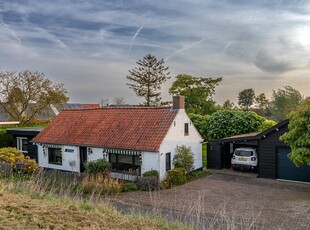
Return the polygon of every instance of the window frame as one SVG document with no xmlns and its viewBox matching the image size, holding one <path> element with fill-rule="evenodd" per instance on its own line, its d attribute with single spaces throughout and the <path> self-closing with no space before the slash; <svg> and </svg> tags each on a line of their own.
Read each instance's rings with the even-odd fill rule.
<svg viewBox="0 0 310 230">
<path fill-rule="evenodd" d="M 128 155 L 112 153 L 109 153 L 109 162 L 111 163 L 112 167 L 112 171 L 121 172 L 128 172 L 138 170 L 140 174 L 142 164 L 141 164 L 140 160 L 140 156 L 138 155 Z M 120 162 L 119 161 L 120 156 L 128 156 L 132 157 L 131 162 L 131 168 L 128 168 L 128 170 L 124 169 L 120 169 L 121 165 L 129 165 L 128 163 Z M 114 158 L 112 163 L 112 155 L 114 155 L 113 158 Z M 138 160 L 139 164 L 139 165 L 136 164 Z M 114 161 L 115 159 L 115 163 Z"/>
<path fill-rule="evenodd" d="M 63 163 L 63 158 L 62 149 L 60 148 L 48 148 L 48 164 L 58 165 L 62 165 Z M 57 160 L 56 150 L 59 150 L 60 158 L 61 156 L 61 161 L 57 161 L 56 158 Z M 53 158 L 52 160 L 51 162 L 51 158 Z M 50 155 L 53 154 L 52 156 Z"/>
<path fill-rule="evenodd" d="M 189 123 L 184 123 L 184 136 L 188 136 L 189 134 Z"/>
<path fill-rule="evenodd" d="M 28 138 L 26 137 L 16 137 L 17 143 L 17 150 L 21 151 L 23 153 L 28 153 Z M 26 150 L 23 150 L 23 140 L 26 140 Z"/>
<path fill-rule="evenodd" d="M 167 152 L 165 155 L 165 167 L 166 171 L 171 170 L 171 152 Z"/>
</svg>

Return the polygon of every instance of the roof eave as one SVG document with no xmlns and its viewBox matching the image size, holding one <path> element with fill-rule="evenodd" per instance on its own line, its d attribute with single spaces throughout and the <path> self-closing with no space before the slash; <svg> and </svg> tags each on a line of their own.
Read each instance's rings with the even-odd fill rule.
<svg viewBox="0 0 310 230">
<path fill-rule="evenodd" d="M 155 150 L 145 149 L 141 149 L 127 148 L 117 147 L 103 146 L 93 145 L 89 144 L 89 145 L 84 144 L 70 143 L 53 143 L 49 142 L 33 141 L 33 140 L 30 142 L 37 144 L 47 144 L 64 145 L 73 146 L 86 147 L 101 148 L 118 149 L 122 149 L 134 151 L 152 152 L 159 152 L 159 149 Z"/>
</svg>

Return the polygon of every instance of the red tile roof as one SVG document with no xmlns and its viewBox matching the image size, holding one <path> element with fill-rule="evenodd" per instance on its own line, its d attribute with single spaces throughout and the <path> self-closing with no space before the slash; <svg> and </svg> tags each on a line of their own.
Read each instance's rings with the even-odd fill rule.
<svg viewBox="0 0 310 230">
<path fill-rule="evenodd" d="M 64 110 L 42 131 L 32 140 L 37 143 L 48 143 L 74 145 L 91 146 L 116 148 L 155 151 L 159 149 L 162 142 L 178 111 L 171 110 L 171 107 L 140 107 L 114 108 L 91 109 L 76 109 Z"/>
<path fill-rule="evenodd" d="M 90 108 L 88 109 L 93 108 L 100 108 L 100 105 L 98 104 L 81 104 L 83 108 Z"/>
</svg>

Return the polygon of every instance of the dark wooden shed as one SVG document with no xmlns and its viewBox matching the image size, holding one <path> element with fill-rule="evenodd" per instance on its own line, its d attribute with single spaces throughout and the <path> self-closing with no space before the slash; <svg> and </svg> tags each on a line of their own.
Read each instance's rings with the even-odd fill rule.
<svg viewBox="0 0 310 230">
<path fill-rule="evenodd" d="M 24 155 L 37 160 L 37 146 L 32 143 L 31 140 L 42 131 L 43 128 L 39 127 L 34 127 L 36 128 L 11 128 L 7 129 L 7 133 L 12 136 L 12 147 L 14 147 L 21 151 Z"/>
<path fill-rule="evenodd" d="M 279 137 L 288 131 L 288 125 L 289 121 L 285 120 L 265 131 L 260 133 L 255 133 L 235 136 L 227 138 L 210 141 L 208 144 L 207 167 L 215 169 L 230 168 L 230 159 L 235 148 L 242 147 L 254 147 L 257 149 L 258 157 L 258 177 L 277 179 L 292 180 L 310 182 L 310 166 L 296 167 L 287 155 L 291 152 L 289 146 L 279 140 Z"/>
</svg>

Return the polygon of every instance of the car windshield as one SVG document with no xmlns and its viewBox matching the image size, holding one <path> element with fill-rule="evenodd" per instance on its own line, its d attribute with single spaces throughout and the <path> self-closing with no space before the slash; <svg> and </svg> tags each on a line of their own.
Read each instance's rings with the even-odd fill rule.
<svg viewBox="0 0 310 230">
<path fill-rule="evenodd" d="M 236 156 L 240 156 L 247 157 L 253 156 L 253 151 L 238 150 L 236 150 L 235 153 Z"/>
</svg>

